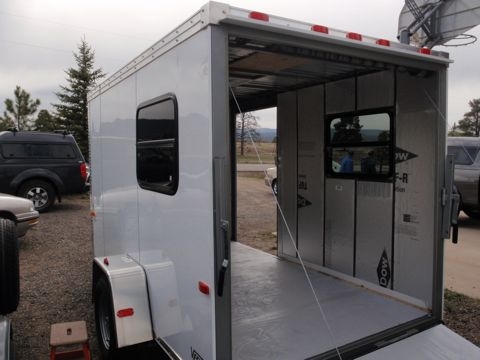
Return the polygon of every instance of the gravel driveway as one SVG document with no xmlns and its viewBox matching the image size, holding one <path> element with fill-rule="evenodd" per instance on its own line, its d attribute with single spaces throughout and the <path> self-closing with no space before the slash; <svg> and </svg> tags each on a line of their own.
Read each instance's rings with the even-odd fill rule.
<svg viewBox="0 0 480 360">
<path fill-rule="evenodd" d="M 94 317 L 91 302 L 91 272 L 92 248 L 89 209 L 89 197 L 85 195 L 65 198 L 63 202 L 54 206 L 50 212 L 41 214 L 40 223 L 28 232 L 26 236 L 20 240 L 20 304 L 16 312 L 9 316 L 13 321 L 14 341 L 17 359 L 47 359 L 49 355 L 49 345 L 50 325 L 54 323 L 82 320 L 87 321 L 91 347 L 94 354 L 99 352 L 94 336 Z"/>
</svg>

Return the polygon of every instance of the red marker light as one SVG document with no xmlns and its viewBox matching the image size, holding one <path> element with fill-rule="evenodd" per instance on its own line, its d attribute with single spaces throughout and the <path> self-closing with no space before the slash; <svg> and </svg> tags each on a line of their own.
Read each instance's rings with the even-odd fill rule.
<svg viewBox="0 0 480 360">
<path fill-rule="evenodd" d="M 419 53 L 429 55 L 431 54 L 431 49 L 427 48 L 420 48 L 418 51 Z"/>
<path fill-rule="evenodd" d="M 198 283 L 198 288 L 200 292 L 204 294 L 209 295 L 210 292 L 209 285 L 204 282 L 200 281 Z"/>
<path fill-rule="evenodd" d="M 264 13 L 253 11 L 251 13 L 250 11 L 249 18 L 256 20 L 265 21 L 269 22 L 269 15 Z"/>
<path fill-rule="evenodd" d="M 132 316 L 134 315 L 134 309 L 132 308 L 126 308 L 117 311 L 117 316 L 120 318 Z"/>
<path fill-rule="evenodd" d="M 311 29 L 312 31 L 321 33 L 328 34 L 329 32 L 329 28 L 325 26 L 319 25 L 312 25 Z"/>
<path fill-rule="evenodd" d="M 384 46 L 390 46 L 390 41 L 385 39 L 378 39 L 376 42 L 376 44 Z"/>
<path fill-rule="evenodd" d="M 350 32 L 346 34 L 346 37 L 353 40 L 362 41 L 362 35 L 358 33 Z"/>
<path fill-rule="evenodd" d="M 80 173 L 83 180 L 84 181 L 88 180 L 87 179 L 87 167 L 85 162 L 82 162 L 80 165 Z"/>
<path fill-rule="evenodd" d="M 109 266 L 109 262 L 108 258 L 105 257 L 103 260 L 103 263 L 107 266 Z"/>
</svg>

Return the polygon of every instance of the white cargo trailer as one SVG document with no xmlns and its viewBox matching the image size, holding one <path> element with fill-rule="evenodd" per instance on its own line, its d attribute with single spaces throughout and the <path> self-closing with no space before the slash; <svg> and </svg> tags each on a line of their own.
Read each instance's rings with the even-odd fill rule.
<svg viewBox="0 0 480 360">
<path fill-rule="evenodd" d="M 452 161 L 446 158 L 446 99 L 448 58 L 446 54 L 297 21 L 211 2 L 95 89 L 89 96 L 89 117 L 92 175 L 92 206 L 94 242 L 93 290 L 98 334 L 102 350 L 108 357 L 130 345 L 154 340 L 175 359 L 333 359 L 480 359 L 480 349 L 441 325 L 442 313 L 444 238 L 449 238 L 453 199 L 451 188 Z M 236 230 L 235 118 L 238 113 L 276 106 L 278 129 L 278 257 L 242 245 Z"/>
</svg>

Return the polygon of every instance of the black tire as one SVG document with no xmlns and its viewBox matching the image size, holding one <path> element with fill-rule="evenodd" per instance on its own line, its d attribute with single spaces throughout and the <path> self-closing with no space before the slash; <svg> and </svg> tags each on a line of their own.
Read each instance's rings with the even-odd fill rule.
<svg viewBox="0 0 480 360">
<path fill-rule="evenodd" d="M 19 272 L 19 264 L 18 243 L 15 225 L 12 221 L 5 219 L 0 219 L 0 314 L 4 315 L 15 311 L 18 307 L 20 291 Z"/>
<path fill-rule="evenodd" d="M 271 187 L 272 185 L 272 190 L 275 196 L 279 195 L 278 194 L 278 190 L 277 181 L 275 178 L 273 181 L 272 179 Z"/>
<path fill-rule="evenodd" d="M 101 276 L 95 286 L 94 292 L 95 310 L 95 319 L 98 342 L 102 355 L 103 359 L 114 359 L 119 355 L 116 334 L 114 321 L 115 321 L 113 306 L 113 301 L 110 286 L 105 276 Z"/>
<path fill-rule="evenodd" d="M 48 211 L 53 204 L 55 200 L 55 192 L 54 188 L 51 183 L 43 180 L 31 180 L 22 184 L 18 192 L 19 196 L 26 198 L 32 201 L 34 205 L 36 210 L 40 212 L 44 212 Z"/>
</svg>

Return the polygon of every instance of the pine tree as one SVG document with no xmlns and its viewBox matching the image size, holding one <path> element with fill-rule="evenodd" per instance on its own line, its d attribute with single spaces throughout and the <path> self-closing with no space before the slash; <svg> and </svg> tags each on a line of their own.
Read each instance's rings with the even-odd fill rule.
<svg viewBox="0 0 480 360">
<path fill-rule="evenodd" d="M 53 131 L 59 129 L 58 121 L 57 120 L 53 115 L 48 112 L 48 110 L 43 109 L 39 111 L 36 121 L 35 120 L 34 130 L 39 131 Z"/>
<path fill-rule="evenodd" d="M 448 133 L 448 136 L 454 136 L 452 137 L 458 136 L 462 136 L 462 132 L 459 131 L 458 126 L 456 123 L 457 122 L 454 122 L 451 128 Z"/>
<path fill-rule="evenodd" d="M 4 130 L 15 127 L 19 130 L 30 130 L 33 123 L 32 115 L 36 112 L 40 103 L 39 99 L 31 100 L 31 95 L 19 86 L 17 85 L 14 91 L 14 100 L 6 98 L 5 103 L 6 110 L 3 117 L 0 121 L 0 128 Z"/>
<path fill-rule="evenodd" d="M 56 93 L 56 95 L 60 101 L 60 104 L 53 104 L 56 110 L 56 116 L 58 117 L 61 127 L 72 133 L 76 139 L 83 154 L 87 159 L 89 155 L 88 132 L 88 120 L 87 99 L 88 91 L 92 89 L 98 80 L 105 76 L 101 68 L 94 69 L 94 52 L 83 38 L 78 46 L 78 53 L 74 53 L 74 57 L 77 67 L 69 69 L 65 71 L 67 75 L 66 79 L 68 84 L 67 86 L 60 86 L 61 91 Z"/>
<path fill-rule="evenodd" d="M 480 98 L 478 99 L 473 99 L 469 101 L 470 111 L 464 114 L 464 118 L 458 122 L 458 126 L 457 126 L 456 130 L 460 130 L 462 136 L 473 136 L 480 137 Z"/>
<path fill-rule="evenodd" d="M 341 120 L 336 119 L 332 121 L 335 130 L 333 135 L 332 142 L 337 143 L 350 143 L 361 142 L 363 138 L 361 132 L 363 125 L 360 125 L 360 120 L 358 116 L 345 116 L 339 119 Z"/>
</svg>

